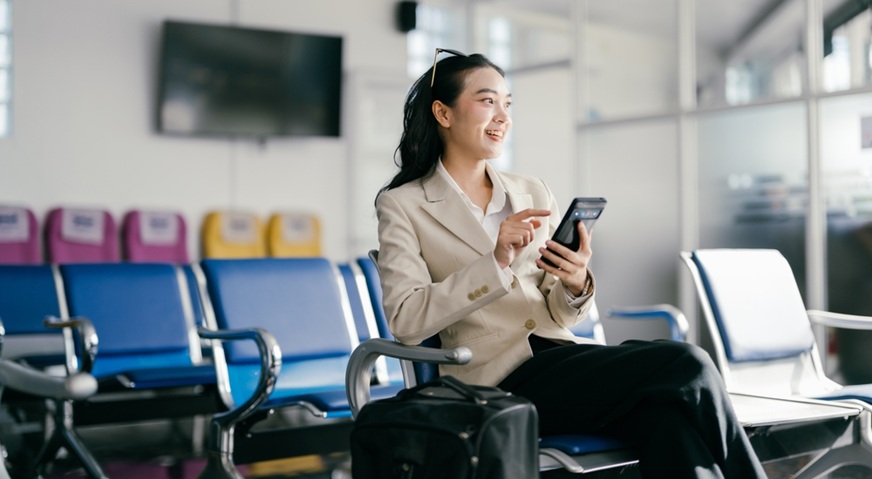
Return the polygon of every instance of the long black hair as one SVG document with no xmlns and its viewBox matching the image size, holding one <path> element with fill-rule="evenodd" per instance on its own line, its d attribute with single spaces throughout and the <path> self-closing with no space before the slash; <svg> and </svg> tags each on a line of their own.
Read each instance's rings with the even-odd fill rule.
<svg viewBox="0 0 872 479">
<path fill-rule="evenodd" d="M 403 132 L 394 155 L 394 160 L 400 170 L 379 193 L 395 188 L 412 181 L 429 178 L 435 171 L 437 162 L 444 152 L 444 144 L 438 133 L 438 125 L 432 111 L 432 103 L 437 100 L 452 108 L 464 88 L 467 75 L 473 70 L 481 68 L 493 68 L 503 77 L 506 73 L 482 54 L 473 54 L 468 56 L 451 56 L 440 60 L 436 66 L 436 74 L 431 88 L 432 67 L 418 78 L 408 93 L 404 107 Z"/>
</svg>

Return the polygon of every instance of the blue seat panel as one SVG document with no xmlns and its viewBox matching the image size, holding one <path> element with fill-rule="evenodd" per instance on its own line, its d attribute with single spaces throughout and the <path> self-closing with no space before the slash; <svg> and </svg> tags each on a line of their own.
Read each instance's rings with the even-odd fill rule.
<svg viewBox="0 0 872 479">
<path fill-rule="evenodd" d="M 344 391 L 345 367 L 348 361 L 348 354 L 339 357 L 315 359 L 303 361 L 283 362 L 275 387 L 268 400 L 273 401 L 288 397 L 339 389 Z M 235 404 L 239 405 L 248 399 L 256 386 L 260 375 L 259 365 L 253 364 L 228 365 L 228 370 L 230 381 L 230 390 Z"/>
<path fill-rule="evenodd" d="M 202 264 L 219 329 L 245 329 L 264 326 L 277 340 L 283 353 L 283 363 L 351 354 L 353 344 L 346 318 L 345 302 L 339 286 L 340 280 L 332 263 L 324 258 L 269 258 L 265 259 L 206 259 Z M 235 341 L 224 344 L 227 364 L 253 364 L 259 362 L 259 352 L 252 341 Z"/>
<path fill-rule="evenodd" d="M 867 403 L 872 404 L 872 384 L 860 384 L 856 385 L 847 385 L 826 395 L 817 397 L 817 399 L 837 400 L 856 399 Z"/>
<path fill-rule="evenodd" d="M 375 315 L 376 322 L 379 332 L 381 338 L 393 340 L 394 338 L 390 331 L 385 314 L 382 300 L 383 296 L 383 292 L 380 281 L 377 265 L 374 264 L 370 258 L 366 257 L 357 258 L 357 262 L 361 269 L 364 275 Z"/>
<path fill-rule="evenodd" d="M 43 326 L 43 318 L 47 315 L 60 316 L 60 308 L 52 270 L 49 265 L 0 265 L 0 315 L 7 334 L 42 334 L 51 332 Z M 54 334 L 61 334 L 58 330 Z"/>
<path fill-rule="evenodd" d="M 175 266 L 167 264 L 70 264 L 61 266 L 69 308 L 70 316 L 84 316 L 91 320 L 98 332 L 100 342 L 98 355 L 135 355 L 147 353 L 188 351 L 189 345 L 188 327 L 184 313 Z M 178 365 L 191 364 L 190 359 Z M 154 366 L 165 367 L 166 363 Z"/>
<path fill-rule="evenodd" d="M 367 294 L 366 300 L 369 301 L 369 297 L 367 292 L 361 291 L 357 284 L 354 272 L 348 264 L 340 264 L 339 269 L 344 281 L 345 286 L 349 297 L 359 341 L 362 342 L 370 338 L 369 329 L 366 318 L 366 314 L 362 302 L 364 298 L 363 294 Z"/>
<path fill-rule="evenodd" d="M 202 302 L 198 290 L 198 284 L 196 276 L 191 265 L 183 265 L 182 269 L 186 278 L 191 306 L 194 319 L 194 324 L 198 327 L 203 326 L 204 322 L 204 311 Z"/>
<path fill-rule="evenodd" d="M 111 356 L 98 353 L 97 359 L 94 363 L 92 374 L 98 378 L 124 373 L 128 375 L 136 374 L 136 371 L 162 371 L 167 374 L 175 376 L 180 376 L 185 374 L 194 367 L 187 349 L 174 351 L 150 353 L 146 354 L 140 353 Z M 214 378 L 214 368 L 210 364 L 209 368 L 213 371 L 212 375 Z"/>
<path fill-rule="evenodd" d="M 540 448 L 551 448 L 559 450 L 570 455 L 580 455 L 619 449 L 630 448 L 625 442 L 619 439 L 605 436 L 582 434 L 572 434 L 568 435 L 563 435 L 547 436 L 540 438 L 539 445 Z"/>
<path fill-rule="evenodd" d="M 104 375 L 103 379 L 115 378 L 118 374 L 130 381 L 135 389 L 150 389 L 199 385 L 211 385 L 216 383 L 216 378 L 214 366 L 210 364 L 181 368 L 175 367 L 122 371 L 113 375 Z"/>
</svg>

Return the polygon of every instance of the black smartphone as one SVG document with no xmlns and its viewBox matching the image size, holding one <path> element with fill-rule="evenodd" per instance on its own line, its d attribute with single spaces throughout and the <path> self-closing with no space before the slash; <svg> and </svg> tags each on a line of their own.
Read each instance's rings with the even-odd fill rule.
<svg viewBox="0 0 872 479">
<path fill-rule="evenodd" d="M 583 223 L 588 232 L 591 232 L 596 221 L 602 213 L 607 203 L 606 199 L 601 197 L 575 197 L 567 210 L 553 236 L 552 240 L 574 251 L 578 250 L 579 246 L 579 239 L 577 227 L 579 221 Z M 543 261 L 547 264 L 554 266 L 549 260 L 543 257 Z"/>
</svg>

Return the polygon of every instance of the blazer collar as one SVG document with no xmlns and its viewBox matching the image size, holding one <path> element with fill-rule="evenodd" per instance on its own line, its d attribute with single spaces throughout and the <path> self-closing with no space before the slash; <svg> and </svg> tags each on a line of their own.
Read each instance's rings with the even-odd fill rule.
<svg viewBox="0 0 872 479">
<path fill-rule="evenodd" d="M 492 252 L 495 246 L 493 242 L 475 218 L 462 198 L 440 174 L 436 172 L 422 182 L 426 202 L 421 206 L 425 211 L 462 241 L 466 243 L 481 254 L 486 254 Z M 505 188 L 514 214 L 532 206 L 532 197 L 510 178 L 500 173 L 493 168 L 487 170 L 497 176 Z"/>
</svg>

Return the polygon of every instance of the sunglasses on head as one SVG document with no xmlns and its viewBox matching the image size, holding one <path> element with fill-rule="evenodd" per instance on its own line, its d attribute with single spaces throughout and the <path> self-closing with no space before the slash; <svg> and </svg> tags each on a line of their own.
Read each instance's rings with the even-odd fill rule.
<svg viewBox="0 0 872 479">
<path fill-rule="evenodd" d="M 457 56 L 468 57 L 468 55 L 459 51 L 451 49 L 437 48 L 435 50 L 433 65 L 432 69 L 430 87 L 432 88 L 434 84 L 435 80 L 435 75 L 438 55 L 441 53 L 448 53 Z"/>
</svg>

